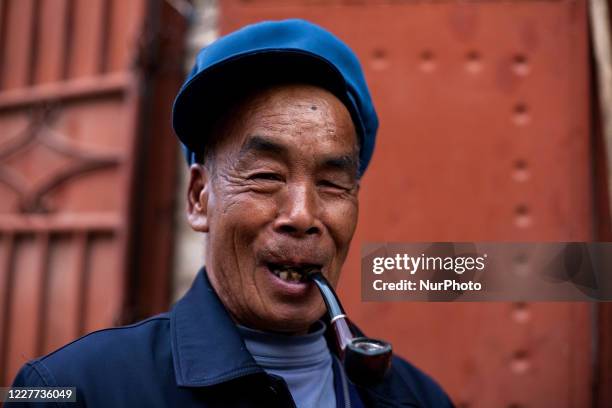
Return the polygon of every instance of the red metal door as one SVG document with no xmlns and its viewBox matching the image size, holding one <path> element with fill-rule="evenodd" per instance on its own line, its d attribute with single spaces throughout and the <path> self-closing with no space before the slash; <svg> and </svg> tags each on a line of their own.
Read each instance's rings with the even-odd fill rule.
<svg viewBox="0 0 612 408">
<path fill-rule="evenodd" d="M 123 308 L 126 290 L 126 255 L 130 234 L 128 216 L 130 208 L 140 88 L 133 66 L 133 58 L 146 13 L 144 1 L 88 0 L 1 0 L 0 5 L 0 385 L 9 384 L 19 366 L 28 359 L 54 349 L 84 333 L 117 323 Z"/>
<path fill-rule="evenodd" d="M 364 1 L 251 1 L 222 0 L 220 29 L 223 34 L 253 21 L 302 17 L 324 26 L 349 43 L 363 63 L 381 121 L 377 151 L 362 184 L 360 221 L 339 290 L 353 318 L 370 334 L 390 339 L 398 352 L 436 377 L 461 407 L 590 407 L 592 374 L 591 305 L 570 303 L 542 304 L 507 303 L 469 304 L 362 303 L 360 299 L 360 245 L 370 241 L 542 241 L 593 240 L 590 162 L 588 49 L 585 1 L 458 2 Z"/>
</svg>

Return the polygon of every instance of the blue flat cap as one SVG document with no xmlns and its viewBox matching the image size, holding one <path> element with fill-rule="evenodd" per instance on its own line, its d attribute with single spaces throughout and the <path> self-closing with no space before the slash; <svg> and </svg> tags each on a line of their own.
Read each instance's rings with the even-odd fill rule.
<svg viewBox="0 0 612 408">
<path fill-rule="evenodd" d="M 268 21 L 246 26 L 219 39 L 199 52 L 193 68 L 174 101 L 173 114 L 173 127 L 183 146 L 188 163 L 201 162 L 209 133 L 215 122 L 234 99 L 247 89 L 272 81 L 286 80 L 307 82 L 326 88 L 344 103 L 351 115 L 360 140 L 360 175 L 364 174 L 373 153 L 378 124 L 378 120 L 359 61 L 350 48 L 331 33 L 312 23 L 297 19 L 279 21 Z"/>
</svg>

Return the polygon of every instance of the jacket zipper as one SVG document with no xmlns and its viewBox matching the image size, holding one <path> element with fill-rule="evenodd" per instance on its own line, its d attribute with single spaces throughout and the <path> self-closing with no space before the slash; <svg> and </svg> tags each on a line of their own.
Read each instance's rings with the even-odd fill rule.
<svg viewBox="0 0 612 408">
<path fill-rule="evenodd" d="M 336 358 L 336 359 L 339 365 L 339 370 L 342 383 L 342 387 L 344 396 L 344 407 L 347 408 L 351 408 L 350 393 L 349 394 L 348 384 L 346 376 L 344 372 L 344 369 L 342 364 L 336 356 L 333 357 Z"/>
</svg>

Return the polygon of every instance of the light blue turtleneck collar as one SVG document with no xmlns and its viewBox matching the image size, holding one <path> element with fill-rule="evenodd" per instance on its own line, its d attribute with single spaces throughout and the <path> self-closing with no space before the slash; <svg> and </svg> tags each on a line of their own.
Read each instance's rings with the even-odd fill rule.
<svg viewBox="0 0 612 408">
<path fill-rule="evenodd" d="M 297 336 L 260 331 L 238 325 L 238 329 L 248 350 L 256 361 L 266 372 L 282 377 L 286 382 L 298 408 L 320 407 L 324 408 L 328 407 L 333 408 L 336 404 L 333 380 L 332 357 L 324 337 L 325 323 L 318 321 L 309 334 Z"/>
</svg>

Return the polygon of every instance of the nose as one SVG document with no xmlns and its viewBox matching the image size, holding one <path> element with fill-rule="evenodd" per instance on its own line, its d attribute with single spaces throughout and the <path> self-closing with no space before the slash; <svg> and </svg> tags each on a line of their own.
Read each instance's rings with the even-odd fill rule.
<svg viewBox="0 0 612 408">
<path fill-rule="evenodd" d="M 294 185 L 289 187 L 286 194 L 281 198 L 282 202 L 279 203 L 280 211 L 274 223 L 274 228 L 277 232 L 290 235 L 294 237 L 303 237 L 317 235 L 322 232 L 322 225 L 319 216 L 316 193 L 313 188 L 305 184 Z"/>
</svg>

